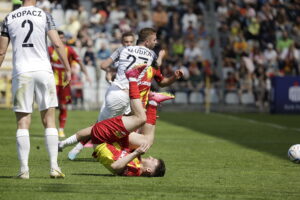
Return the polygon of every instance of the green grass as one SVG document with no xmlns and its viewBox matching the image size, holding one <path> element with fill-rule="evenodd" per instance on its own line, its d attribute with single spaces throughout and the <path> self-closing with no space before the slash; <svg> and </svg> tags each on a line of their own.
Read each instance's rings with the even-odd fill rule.
<svg viewBox="0 0 300 200">
<path fill-rule="evenodd" d="M 68 161 L 66 157 L 69 148 L 59 155 L 59 163 L 67 177 L 63 180 L 53 180 L 49 178 L 49 169 L 48 158 L 44 143 L 42 126 L 37 112 L 33 115 L 32 126 L 30 130 L 31 137 L 30 168 L 30 180 L 17 180 L 12 177 L 16 175 L 19 166 L 15 144 L 15 117 L 11 110 L 0 110 L 0 132 L 1 136 L 0 145 L 0 199 L 54 199 L 58 200 L 79 199 L 189 199 L 213 200 L 254 199 L 272 199 L 283 200 L 300 199 L 299 170 L 300 165 L 294 164 L 287 159 L 287 150 L 292 144 L 300 143 L 300 130 L 299 115 L 240 114 L 221 114 L 215 113 L 209 114 L 197 113 L 161 112 L 157 125 L 155 144 L 147 154 L 165 159 L 167 167 L 166 177 L 160 178 L 122 177 L 110 176 L 108 171 L 91 158 L 92 149 L 85 149 L 76 161 Z M 77 130 L 88 126 L 94 122 L 97 116 L 98 112 L 70 111 L 66 129 L 69 135 Z"/>
</svg>

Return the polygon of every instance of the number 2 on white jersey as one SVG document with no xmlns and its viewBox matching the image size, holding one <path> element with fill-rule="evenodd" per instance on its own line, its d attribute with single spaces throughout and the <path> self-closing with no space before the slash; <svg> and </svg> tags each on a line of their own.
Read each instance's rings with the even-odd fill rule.
<svg viewBox="0 0 300 200">
<path fill-rule="evenodd" d="M 33 47 L 35 46 L 31 43 L 27 43 L 33 31 L 33 24 L 31 20 L 24 20 L 21 25 L 22 28 L 25 28 L 26 23 L 30 24 L 29 25 L 29 30 L 23 42 L 22 47 Z"/>
<path fill-rule="evenodd" d="M 130 68 L 136 61 L 136 57 L 132 55 L 128 55 L 127 59 L 131 60 L 132 59 L 131 63 L 127 66 L 126 70 Z M 147 64 L 148 60 L 148 58 L 142 57 L 138 57 L 139 59 L 144 60 L 144 64 Z"/>
</svg>

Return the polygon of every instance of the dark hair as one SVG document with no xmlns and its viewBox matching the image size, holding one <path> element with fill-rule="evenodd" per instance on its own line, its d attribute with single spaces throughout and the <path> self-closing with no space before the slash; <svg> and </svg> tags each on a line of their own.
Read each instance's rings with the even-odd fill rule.
<svg viewBox="0 0 300 200">
<path fill-rule="evenodd" d="M 152 173 L 152 177 L 162 177 L 166 174 L 165 173 L 166 170 L 164 161 L 162 159 L 158 159 L 158 164 L 153 174 Z"/>
<path fill-rule="evenodd" d="M 141 30 L 140 31 L 138 35 L 138 42 L 140 43 L 146 41 L 150 35 L 155 34 L 156 34 L 156 30 L 152 28 L 144 28 Z"/>
<path fill-rule="evenodd" d="M 122 34 L 122 40 L 126 37 L 130 36 L 134 37 L 134 33 L 132 32 L 126 32 Z"/>
<path fill-rule="evenodd" d="M 64 32 L 60 30 L 58 30 L 58 35 L 64 35 Z"/>
</svg>

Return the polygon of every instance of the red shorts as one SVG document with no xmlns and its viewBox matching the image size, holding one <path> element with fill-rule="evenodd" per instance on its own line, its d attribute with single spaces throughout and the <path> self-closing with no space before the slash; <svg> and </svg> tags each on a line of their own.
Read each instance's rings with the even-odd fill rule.
<svg viewBox="0 0 300 200">
<path fill-rule="evenodd" d="M 125 147 L 128 146 L 128 136 L 130 132 L 127 131 L 122 121 L 122 116 L 119 116 L 112 118 L 96 123 L 93 127 L 91 133 L 91 139 L 93 144 L 100 144 L 105 142 L 108 143 L 112 144 L 112 143 L 116 142 L 120 143 L 120 145 Z"/>
<path fill-rule="evenodd" d="M 72 103 L 71 92 L 71 90 L 70 85 L 64 86 L 66 87 L 62 86 L 58 86 L 57 84 L 56 88 L 57 92 L 57 96 L 59 104 L 68 104 Z"/>
</svg>

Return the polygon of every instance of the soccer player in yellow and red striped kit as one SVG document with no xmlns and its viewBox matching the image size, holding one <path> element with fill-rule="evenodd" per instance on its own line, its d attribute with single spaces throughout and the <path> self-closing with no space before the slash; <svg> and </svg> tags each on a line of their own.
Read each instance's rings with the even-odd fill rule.
<svg viewBox="0 0 300 200">
<path fill-rule="evenodd" d="M 58 55 L 53 46 L 49 46 L 48 49 L 49 54 L 52 67 L 54 74 L 56 84 L 57 96 L 59 104 L 59 132 L 58 130 L 59 137 L 65 137 L 64 128 L 66 123 L 67 117 L 67 104 L 73 103 L 72 102 L 71 89 L 70 84 L 65 82 L 64 79 L 65 74 L 63 66 L 58 56 Z M 65 43 L 65 49 L 69 63 L 77 62 L 79 64 L 81 69 L 85 75 L 87 80 L 90 82 L 89 75 L 88 77 L 87 71 L 80 58 L 73 48 L 71 46 L 67 45 L 66 44 L 64 33 L 62 31 L 58 31 L 59 36 L 61 40 Z"/>
<path fill-rule="evenodd" d="M 138 75 L 146 66 L 143 67 L 138 67 L 127 71 L 126 76 L 129 81 L 129 93 L 131 110 L 133 114 L 129 116 L 119 116 L 98 122 L 92 126 L 81 130 L 72 136 L 59 143 L 59 148 L 61 150 L 67 146 L 77 143 L 78 141 L 91 140 L 94 145 L 94 155 L 108 170 L 117 175 L 128 176 L 150 176 L 148 177 L 164 176 L 165 172 L 165 166 L 162 160 L 150 157 L 146 158 L 141 158 L 141 155 L 145 153 L 149 149 L 153 142 L 154 136 L 154 132 L 145 131 L 141 134 L 132 132 L 145 124 L 155 126 L 157 106 L 160 102 L 174 98 L 174 96 L 165 94 L 155 93 L 149 93 L 149 101 L 146 113 L 145 113 L 140 96 L 137 80 Z"/>
</svg>

